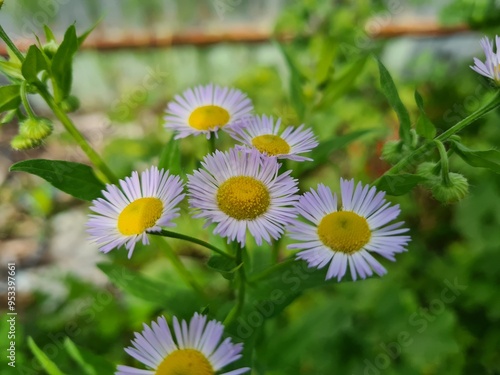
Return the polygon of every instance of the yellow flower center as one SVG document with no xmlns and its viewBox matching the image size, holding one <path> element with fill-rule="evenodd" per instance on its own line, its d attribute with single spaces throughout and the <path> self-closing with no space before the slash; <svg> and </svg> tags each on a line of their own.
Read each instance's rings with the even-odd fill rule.
<svg viewBox="0 0 500 375">
<path fill-rule="evenodd" d="M 120 214 L 118 218 L 118 229 L 122 235 L 137 235 L 142 233 L 147 229 L 154 226 L 156 222 L 161 216 L 163 209 L 163 204 L 161 200 L 157 198 L 139 198 L 126 206 L 124 210 Z"/>
<path fill-rule="evenodd" d="M 229 112 L 225 109 L 219 106 L 211 105 L 197 107 L 191 114 L 188 121 L 190 126 L 198 130 L 211 130 L 217 127 L 221 127 L 225 125 L 229 122 L 230 118 Z"/>
<path fill-rule="evenodd" d="M 173 352 L 166 357 L 158 367 L 154 375 L 214 375 L 215 372 L 209 360 L 200 352 L 194 349 L 180 349 Z"/>
<path fill-rule="evenodd" d="M 348 254 L 352 254 L 362 249 L 369 241 L 371 237 L 371 232 L 366 219 L 353 212 L 347 211 L 341 211 L 328 214 L 322 219 L 318 227 L 318 234 L 321 241 L 332 250 L 342 252 Z"/>
<path fill-rule="evenodd" d="M 225 181 L 219 188 L 217 194 L 217 199 L 218 207 L 226 214 L 238 220 L 252 220 L 267 212 L 270 205 L 271 200 L 269 192 L 265 185 L 260 181 L 254 178 L 246 176 L 232 177 Z"/>
<path fill-rule="evenodd" d="M 270 134 L 260 135 L 252 139 L 252 143 L 254 147 L 258 149 L 261 153 L 265 153 L 272 156 L 283 154 L 288 154 L 290 150 L 289 144 L 279 136 Z"/>
</svg>

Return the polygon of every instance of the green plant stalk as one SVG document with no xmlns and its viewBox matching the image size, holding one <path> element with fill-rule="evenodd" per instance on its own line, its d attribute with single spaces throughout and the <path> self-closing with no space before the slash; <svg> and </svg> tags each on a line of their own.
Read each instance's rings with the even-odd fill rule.
<svg viewBox="0 0 500 375">
<path fill-rule="evenodd" d="M 27 83 L 26 81 L 23 81 L 21 85 L 20 94 L 21 100 L 26 111 L 28 115 L 28 117 L 32 118 L 36 118 L 37 117 L 35 113 L 34 113 L 30 104 L 27 97 L 27 93 L 26 89 Z"/>
<path fill-rule="evenodd" d="M 6 44 L 11 51 L 15 54 L 18 59 L 22 62 L 24 61 L 24 57 L 23 55 L 16 46 L 7 34 L 1 25 L 0 26 L 0 37 Z"/>
<path fill-rule="evenodd" d="M 196 292 L 203 298 L 205 302 L 208 300 L 202 288 L 196 281 L 193 276 L 180 260 L 178 254 L 174 252 L 171 246 L 165 243 L 162 238 L 158 237 L 152 237 L 152 241 L 159 247 L 164 250 L 165 254 L 179 274 L 184 281 Z"/>
<path fill-rule="evenodd" d="M 99 155 L 90 145 L 76 127 L 68 116 L 59 106 L 54 99 L 43 85 L 40 82 L 37 87 L 39 93 L 68 132 L 73 138 L 88 157 L 92 163 L 102 174 L 105 178 L 107 183 L 116 183 L 118 180 L 114 174 L 105 163 Z"/>
<path fill-rule="evenodd" d="M 500 106 L 500 89 L 491 100 L 484 106 L 465 118 L 437 137 L 425 143 L 384 173 L 384 175 L 394 175 L 404 170 L 413 163 L 413 161 L 429 150 L 434 146 L 434 141 L 438 141 L 443 142 L 473 123 L 478 119 L 496 108 Z M 372 184 L 377 185 L 382 175 Z"/>
<path fill-rule="evenodd" d="M 223 256 L 232 260 L 235 260 L 235 257 L 231 255 L 226 253 L 218 248 L 209 243 L 190 236 L 185 235 L 165 230 L 161 230 L 160 232 L 151 232 L 151 234 L 166 237 L 179 239 L 194 243 L 200 245 L 217 253 Z"/>
<path fill-rule="evenodd" d="M 242 266 L 238 268 L 239 281 L 238 296 L 236 304 L 225 319 L 223 324 L 227 327 L 236 321 L 243 311 L 244 305 L 245 304 L 246 286 L 247 281 L 242 258 L 243 253 L 246 249 L 243 247 L 237 246 L 236 253 L 236 264 Z"/>
<path fill-rule="evenodd" d="M 448 187 L 452 186 L 449 175 L 449 164 L 448 155 L 443 143 L 437 140 L 435 142 L 437 148 L 440 155 L 441 167 L 441 175 L 443 184 L 447 187 Z"/>
</svg>

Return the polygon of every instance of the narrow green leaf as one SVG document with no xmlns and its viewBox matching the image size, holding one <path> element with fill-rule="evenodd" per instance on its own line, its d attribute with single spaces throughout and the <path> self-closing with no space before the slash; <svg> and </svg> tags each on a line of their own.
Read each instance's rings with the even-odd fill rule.
<svg viewBox="0 0 500 375">
<path fill-rule="evenodd" d="M 65 375 L 57 366 L 54 362 L 52 362 L 48 356 L 39 348 L 31 337 L 28 337 L 27 342 L 28 346 L 35 357 L 39 362 L 45 371 L 50 375 Z"/>
<path fill-rule="evenodd" d="M 460 157 L 468 164 L 475 167 L 486 168 L 491 170 L 496 173 L 500 173 L 500 151 L 493 149 L 480 151 L 478 150 L 473 150 L 468 148 L 462 144 L 457 142 L 453 142 L 452 147 L 455 153 Z"/>
<path fill-rule="evenodd" d="M 66 338 L 64 342 L 64 346 L 66 350 L 72 359 L 80 366 L 84 373 L 88 375 L 111 374 L 116 370 L 114 365 L 103 358 L 85 349 L 77 347 L 69 338 Z"/>
<path fill-rule="evenodd" d="M 241 266 L 236 266 L 233 260 L 223 256 L 219 255 L 214 255 L 209 258 L 207 265 L 208 267 L 218 272 L 225 278 L 229 280 L 234 279 L 235 271 Z"/>
<path fill-rule="evenodd" d="M 326 37 L 322 39 L 322 43 L 321 50 L 318 62 L 316 68 L 316 83 L 318 86 L 323 84 L 327 79 L 333 66 L 333 61 L 336 55 L 337 51 L 337 45 L 332 38 Z"/>
<path fill-rule="evenodd" d="M 17 109 L 21 102 L 20 95 L 20 85 L 9 85 L 0 87 L 0 113 L 6 111 L 10 110 Z"/>
<path fill-rule="evenodd" d="M 4 113 L 1 118 L 0 123 L 1 125 L 8 123 L 14 119 L 17 113 L 17 109 L 14 109 Z"/>
<path fill-rule="evenodd" d="M 424 110 L 423 100 L 418 91 L 415 91 L 415 100 L 419 109 L 420 113 L 416 126 L 416 130 L 417 134 L 429 140 L 433 139 L 436 135 L 436 129 L 434 125 L 427 116 Z"/>
<path fill-rule="evenodd" d="M 305 106 L 306 100 L 303 90 L 303 86 L 305 79 L 304 75 L 300 71 L 296 63 L 289 52 L 284 45 L 278 44 L 279 47 L 284 57 L 290 71 L 289 94 L 291 102 L 299 117 L 299 119 L 303 119 L 305 113 L 306 105 Z"/>
<path fill-rule="evenodd" d="M 23 80 L 23 77 L 21 71 L 21 64 L 16 62 L 8 61 L 0 61 L 0 72 L 1 72 L 6 76 L 14 80 Z"/>
<path fill-rule="evenodd" d="M 384 191 L 389 195 L 397 196 L 402 195 L 410 191 L 418 184 L 426 180 L 425 178 L 420 176 L 409 174 L 402 173 L 404 174 L 390 175 L 385 175 L 381 177 L 377 184 L 377 189 Z"/>
<path fill-rule="evenodd" d="M 172 137 L 169 141 L 164 147 L 160 156 L 158 168 L 168 170 L 173 174 L 179 175 L 182 174 L 181 158 L 180 149 L 180 142 Z"/>
<path fill-rule="evenodd" d="M 22 171 L 39 176 L 47 181 L 60 190 L 80 199 L 90 201 L 101 196 L 101 192 L 105 187 L 103 183 L 97 179 L 92 168 L 87 165 L 73 162 L 55 160 L 35 159 L 15 163 L 10 169 L 12 171 Z"/>
<path fill-rule="evenodd" d="M 31 45 L 29 48 L 22 66 L 21 70 L 23 75 L 28 82 L 33 82 L 37 80 L 37 76 L 39 72 L 47 69 L 47 65 L 42 53 L 37 46 Z"/>
<path fill-rule="evenodd" d="M 389 103 L 396 113 L 400 122 L 399 133 L 400 137 L 406 145 L 411 145 L 411 133 L 410 135 L 411 125 L 410 118 L 407 110 L 400 98 L 396 87 L 390 74 L 383 64 L 379 59 L 376 59 L 378 64 L 381 88 Z"/>
<path fill-rule="evenodd" d="M 44 31 L 46 39 L 46 42 L 50 42 L 52 41 L 57 42 L 55 37 L 51 29 L 46 25 L 44 25 Z"/>
<path fill-rule="evenodd" d="M 357 78 L 363 70 L 364 67 L 367 60 L 366 56 L 355 61 L 344 70 L 338 77 L 334 77 L 328 84 L 325 90 L 322 98 L 316 106 L 317 109 L 322 109 L 333 104 L 336 100 L 346 94 L 353 86 Z"/>
<path fill-rule="evenodd" d="M 78 48 L 81 46 L 86 39 L 97 26 L 101 21 L 103 19 L 101 18 L 93 25 L 77 38 L 78 44 Z"/>
<path fill-rule="evenodd" d="M 364 130 L 359 130 L 343 135 L 335 136 L 328 140 L 321 142 L 311 153 L 311 157 L 313 161 L 305 163 L 301 163 L 298 168 L 298 172 L 299 174 L 309 170 L 311 170 L 326 162 L 332 153 L 337 150 L 341 149 L 359 138 L 364 135 L 374 131 L 374 129 L 362 129 Z"/>
<path fill-rule="evenodd" d="M 52 74 L 61 93 L 60 101 L 64 99 L 70 94 L 72 82 L 72 69 L 73 57 L 78 48 L 78 43 L 75 26 L 71 25 L 67 30 L 64 36 L 64 38 L 52 60 Z"/>
</svg>

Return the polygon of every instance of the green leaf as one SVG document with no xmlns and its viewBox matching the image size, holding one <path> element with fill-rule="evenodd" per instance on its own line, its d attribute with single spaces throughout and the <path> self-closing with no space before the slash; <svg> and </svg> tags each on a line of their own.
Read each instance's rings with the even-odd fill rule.
<svg viewBox="0 0 500 375">
<path fill-rule="evenodd" d="M 180 142 L 172 137 L 169 141 L 163 148 L 160 157 L 158 168 L 168 170 L 173 174 L 178 175 L 182 174 L 181 158 L 180 149 Z"/>
<path fill-rule="evenodd" d="M 51 29 L 46 25 L 44 25 L 44 31 L 46 39 L 46 42 L 50 42 L 52 41 L 57 42 L 55 37 Z"/>
<path fill-rule="evenodd" d="M 316 69 L 316 83 L 318 86 L 323 84 L 327 79 L 330 73 L 333 63 L 335 57 L 337 52 L 337 45 L 332 38 L 326 37 L 322 39 L 321 51 Z"/>
<path fill-rule="evenodd" d="M 420 113 L 416 126 L 416 130 L 417 134 L 429 140 L 433 139 L 436 135 L 436 129 L 434 125 L 427 116 L 424 110 L 423 100 L 418 91 L 415 91 L 415 100 L 419 109 Z"/>
<path fill-rule="evenodd" d="M 101 18 L 93 25 L 77 38 L 78 44 L 78 48 L 79 48 L 90 34 L 97 26 L 101 21 L 103 19 Z"/>
<path fill-rule="evenodd" d="M 396 87 L 390 74 L 381 61 L 377 59 L 380 76 L 380 82 L 382 91 L 397 115 L 400 123 L 399 132 L 400 137 L 406 145 L 411 146 L 411 133 L 410 135 L 411 125 L 410 118 L 407 110 L 400 98 Z"/>
<path fill-rule="evenodd" d="M 331 154 L 335 151 L 343 148 L 359 138 L 364 135 L 374 131 L 374 129 L 362 129 L 364 130 L 359 130 L 343 135 L 339 136 L 335 136 L 328 140 L 321 142 L 311 153 L 311 157 L 313 161 L 305 163 L 301 163 L 298 167 L 298 172 L 299 174 L 309 170 L 313 169 L 327 161 Z"/>
<path fill-rule="evenodd" d="M 21 70 L 23 75 L 28 82 L 33 82 L 37 80 L 37 75 L 39 72 L 47 69 L 47 64 L 44 57 L 42 53 L 37 46 L 31 45 L 29 48 L 22 66 Z"/>
<path fill-rule="evenodd" d="M 390 175 L 385 175 L 381 177 L 377 184 L 377 189 L 384 191 L 389 195 L 397 196 L 402 195 L 410 191 L 418 184 L 426 180 L 425 178 L 420 176 L 410 174 L 402 173 L 404 174 Z"/>
<path fill-rule="evenodd" d="M 78 48 L 78 43 L 75 26 L 71 25 L 66 32 L 63 40 L 52 60 L 52 73 L 56 83 L 60 91 L 60 97 L 56 98 L 57 99 L 62 100 L 69 96 L 71 91 L 72 79 L 72 69 L 73 57 Z"/>
<path fill-rule="evenodd" d="M 305 78 L 303 74 L 300 71 L 296 63 L 293 59 L 290 53 L 283 44 L 278 44 L 279 47 L 284 57 L 290 71 L 289 94 L 291 102 L 299 117 L 299 119 L 303 119 L 305 113 L 306 107 L 306 99 L 303 90 L 303 86 Z"/>
<path fill-rule="evenodd" d="M 322 109 L 325 107 L 330 105 L 349 91 L 362 71 L 367 60 L 366 56 L 362 58 L 355 61 L 350 65 L 337 77 L 331 80 L 325 90 L 322 98 L 319 102 L 316 107 L 318 109 Z"/>
<path fill-rule="evenodd" d="M 28 337 L 27 341 L 29 347 L 31 351 L 35 357 L 40 363 L 44 370 L 50 375 L 64 375 L 54 362 L 52 362 L 48 356 L 39 348 L 31 337 Z"/>
<path fill-rule="evenodd" d="M 23 80 L 23 77 L 21 71 L 21 64 L 16 62 L 8 61 L 0 61 L 0 71 L 5 75 L 10 78 L 14 80 Z"/>
<path fill-rule="evenodd" d="M 0 124 L 3 124 L 1 125 L 8 123 L 14 119 L 17 113 L 17 109 L 14 109 L 7 112 L 6 111 L 2 117 L 1 116 Z"/>
<path fill-rule="evenodd" d="M 9 85 L 0 87 L 0 113 L 6 111 L 10 110 L 17 109 L 21 102 L 20 95 L 20 85 Z"/>
<path fill-rule="evenodd" d="M 220 255 L 214 255 L 209 258 L 207 265 L 208 267 L 218 272 L 225 278 L 229 280 L 234 279 L 235 271 L 241 267 L 241 265 L 235 267 L 235 263 L 234 260 L 228 258 Z"/>
<path fill-rule="evenodd" d="M 36 175 L 44 179 L 60 190 L 80 199 L 90 201 L 101 196 L 101 193 L 105 186 L 95 175 L 92 168 L 86 165 L 79 163 L 55 160 L 35 159 L 18 162 L 10 167 L 10 171 L 22 171 Z"/>
<path fill-rule="evenodd" d="M 88 375 L 111 374 L 115 371 L 115 366 L 100 356 L 98 356 L 91 352 L 82 348 L 77 347 L 69 338 L 65 338 L 64 345 L 67 352 L 70 356 L 82 369 L 84 373 Z"/>
<path fill-rule="evenodd" d="M 500 173 L 500 151 L 493 149 L 480 151 L 478 150 L 473 150 L 468 148 L 462 144 L 457 142 L 452 142 L 451 146 L 456 154 L 460 157 L 468 164 L 474 167 L 487 168 L 496 173 Z"/>
</svg>

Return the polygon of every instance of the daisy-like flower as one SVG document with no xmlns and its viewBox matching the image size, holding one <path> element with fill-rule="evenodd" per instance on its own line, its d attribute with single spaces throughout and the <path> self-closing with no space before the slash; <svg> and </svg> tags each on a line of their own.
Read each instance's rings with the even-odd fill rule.
<svg viewBox="0 0 500 375">
<path fill-rule="evenodd" d="M 375 187 L 364 186 L 359 182 L 355 188 L 353 180 L 348 181 L 341 179 L 341 189 L 342 207 L 338 210 L 336 194 L 332 194 L 331 190 L 322 184 L 318 185 L 317 192 L 313 189 L 302 196 L 298 205 L 298 212 L 310 223 L 306 223 L 296 220 L 289 229 L 291 238 L 302 242 L 290 245 L 288 249 L 301 249 L 296 258 L 305 260 L 310 267 L 323 268 L 329 264 L 326 280 L 336 277 L 339 282 L 345 274 L 349 264 L 352 280 L 357 280 L 358 274 L 362 279 L 372 275 L 374 270 L 380 277 L 388 271 L 373 257 L 372 253 L 376 253 L 390 260 L 395 261 L 394 254 L 406 251 L 405 247 L 410 240 L 410 236 L 400 234 L 407 232 L 408 228 L 401 228 L 403 222 L 386 225 L 399 216 L 400 210 L 399 205 L 391 206 L 384 198 L 386 192 L 377 192 Z"/>
<path fill-rule="evenodd" d="M 144 244 L 149 244 L 147 233 L 160 231 L 162 227 L 171 227 L 176 225 L 171 221 L 179 216 L 177 204 L 184 198 L 182 182 L 178 176 L 170 175 L 168 171 L 160 170 L 156 167 L 152 167 L 139 175 L 138 172 L 133 172 L 131 176 L 119 181 L 120 188 L 115 185 L 107 185 L 106 189 L 102 191 L 104 198 L 94 199 L 90 208 L 95 214 L 91 214 L 87 223 L 88 228 L 87 232 L 91 235 L 93 241 L 99 245 L 101 251 L 106 253 L 123 245 L 128 249 L 128 258 L 131 257 L 136 243 L 140 241 Z"/>
<path fill-rule="evenodd" d="M 145 324 L 142 333 L 135 333 L 135 340 L 132 340 L 132 346 L 124 349 L 128 354 L 150 368 L 152 370 L 145 370 L 127 366 L 118 365 L 116 375 L 135 375 L 140 374 L 163 375 L 238 375 L 250 371 L 247 367 L 227 372 L 221 373 L 220 369 L 242 357 L 243 344 L 233 344 L 229 337 L 221 343 L 224 327 L 219 321 L 212 320 L 207 323 L 207 317 L 195 313 L 188 324 L 184 319 L 180 324 L 176 317 L 173 318 L 173 328 L 174 334 L 172 334 L 164 317 L 159 317 L 156 322 L 152 322 L 151 327 Z"/>
<path fill-rule="evenodd" d="M 291 222 L 296 216 L 296 211 L 293 206 L 299 198 L 294 194 L 298 191 L 297 181 L 289 175 L 291 171 L 278 175 L 280 165 L 275 158 L 265 157 L 255 150 L 246 154 L 234 148 L 225 153 L 218 151 L 205 157 L 202 163 L 203 169 L 196 170 L 193 175 L 188 176 L 188 191 L 190 206 L 200 211 L 193 217 L 206 218 L 208 224 L 217 223 L 214 233 L 227 238 L 228 242 L 236 240 L 244 247 L 247 229 L 255 239 L 257 244 L 261 245 L 263 239 L 270 244 L 271 238 L 276 239 L 283 235 L 285 225 Z"/>
<path fill-rule="evenodd" d="M 213 132 L 216 137 L 219 128 L 226 130 L 235 124 L 246 116 L 253 110 L 253 106 L 250 100 L 245 94 L 238 90 L 209 84 L 205 86 L 198 86 L 192 89 L 186 90 L 181 96 L 176 95 L 175 100 L 169 103 L 166 111 L 165 122 L 165 128 L 177 131 L 176 139 L 182 138 L 192 135 L 205 134 L 208 139 Z"/>
<path fill-rule="evenodd" d="M 229 130 L 228 131 L 233 138 L 243 143 L 247 149 L 254 148 L 267 156 L 271 156 L 298 161 L 313 160 L 299 155 L 310 151 L 318 145 L 317 140 L 311 129 L 304 129 L 304 124 L 298 127 L 288 126 L 280 135 L 281 117 L 274 122 L 273 117 L 268 117 L 264 115 L 260 117 L 256 116 L 248 117 L 245 121 Z"/>
<path fill-rule="evenodd" d="M 486 58 L 484 63 L 478 59 L 479 58 L 474 57 L 474 61 L 475 65 L 470 67 L 478 73 L 495 81 L 496 85 L 500 85 L 500 37 L 496 36 L 495 40 L 496 46 L 496 53 L 494 50 L 492 41 L 486 37 L 482 38 L 480 42 L 485 54 Z"/>
</svg>

